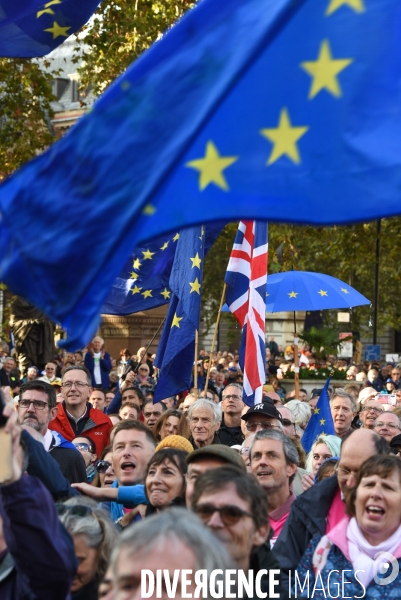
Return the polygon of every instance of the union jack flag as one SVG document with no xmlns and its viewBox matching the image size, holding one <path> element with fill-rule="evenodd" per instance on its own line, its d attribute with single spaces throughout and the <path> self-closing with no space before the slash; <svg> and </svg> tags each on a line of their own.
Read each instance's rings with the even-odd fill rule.
<svg viewBox="0 0 401 600">
<path fill-rule="evenodd" d="M 243 328 L 240 352 L 240 365 L 244 374 L 244 402 L 249 406 L 260 403 L 266 376 L 265 351 L 265 328 L 266 294 L 268 251 L 268 228 L 265 222 L 240 221 L 225 277 L 227 286 L 226 301 L 230 310 L 236 318 L 239 324 Z"/>
</svg>

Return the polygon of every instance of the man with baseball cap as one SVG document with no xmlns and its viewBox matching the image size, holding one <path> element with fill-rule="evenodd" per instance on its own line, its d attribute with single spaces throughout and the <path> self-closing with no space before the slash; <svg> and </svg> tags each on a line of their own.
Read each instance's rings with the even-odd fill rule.
<svg viewBox="0 0 401 600">
<path fill-rule="evenodd" d="M 214 444 L 197 449 L 190 453 L 187 457 L 188 470 L 186 476 L 187 487 L 186 488 L 186 504 L 189 509 L 191 506 L 191 502 L 195 484 L 199 477 L 210 470 L 229 465 L 236 467 L 243 473 L 246 473 L 246 467 L 243 459 L 236 451 L 222 444 Z"/>
<path fill-rule="evenodd" d="M 248 410 L 241 418 L 246 423 L 245 427 L 248 433 L 255 433 L 261 430 L 274 430 L 283 431 L 282 420 L 282 416 L 274 404 L 273 400 L 267 397 L 264 402 L 255 405 Z"/>
</svg>

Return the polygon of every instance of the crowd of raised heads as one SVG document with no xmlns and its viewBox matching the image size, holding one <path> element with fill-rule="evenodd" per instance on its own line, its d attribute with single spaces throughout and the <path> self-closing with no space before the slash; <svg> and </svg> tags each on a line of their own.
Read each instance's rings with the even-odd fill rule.
<svg viewBox="0 0 401 600">
<path fill-rule="evenodd" d="M 0 344 L 0 383 L 5 404 L 1 433 L 3 478 L 0 487 L 0 599 L 40 600 L 140 600 L 142 572 L 202 571 L 212 578 L 215 571 L 245 573 L 253 585 L 243 597 L 314 598 L 340 597 L 401 598 L 401 585 L 398 570 L 401 565 L 401 372 L 398 364 L 358 363 L 330 356 L 318 361 L 306 347 L 298 355 L 303 368 L 314 371 L 315 387 L 295 393 L 290 374 L 294 363 L 294 347 L 280 348 L 272 338 L 266 341 L 266 379 L 260 403 L 248 407 L 243 400 L 243 379 L 238 352 L 200 350 L 189 390 L 153 402 L 159 375 L 153 356 L 144 346 L 134 353 L 124 347 L 117 357 L 110 354 L 103 339 L 96 336 L 88 346 L 73 353 L 61 353 L 45 365 L 31 365 L 22 373 L 18 368 L 18 360 L 4 343 Z M 325 383 L 318 370 L 343 372 L 341 383 L 334 381 L 329 388 L 329 405 L 334 431 L 318 434 L 308 448 L 304 436 Z M 221 597 L 230 597 L 229 582 L 223 577 Z M 187 585 L 187 594 L 196 592 L 194 579 Z M 242 583 L 239 574 L 233 581 L 234 591 Z M 170 597 L 163 582 L 160 598 Z M 210 587 L 203 597 L 217 597 Z M 179 585 L 175 597 L 182 598 Z"/>
</svg>

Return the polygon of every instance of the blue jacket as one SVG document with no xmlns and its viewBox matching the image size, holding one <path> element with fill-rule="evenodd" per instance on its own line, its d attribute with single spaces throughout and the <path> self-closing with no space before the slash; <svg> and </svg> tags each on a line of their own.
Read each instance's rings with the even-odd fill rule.
<svg viewBox="0 0 401 600">
<path fill-rule="evenodd" d="M 76 561 L 72 539 L 60 522 L 55 506 L 50 494 L 38 479 L 24 474 L 20 480 L 9 485 L 0 487 L 0 514 L 3 520 L 4 536 L 9 553 L 7 557 L 11 567 L 0 581 L 0 600 L 70 600 L 70 587 L 76 571 Z"/>
<path fill-rule="evenodd" d="M 109 374 L 112 368 L 112 364 L 110 354 L 106 352 L 104 354 L 104 358 L 100 360 L 100 366 L 102 386 L 105 389 L 110 387 Z M 88 351 L 85 355 L 84 364 L 91 374 L 92 384 L 93 388 L 95 386 L 94 367 L 94 358 L 91 352 Z"/>
<path fill-rule="evenodd" d="M 118 487 L 118 493 L 117 502 L 110 502 L 110 519 L 114 522 L 121 517 L 124 516 L 124 507 L 133 508 L 140 504 L 148 504 L 148 501 L 145 495 L 144 489 L 144 485 L 140 484 L 129 486 L 118 486 L 118 482 L 117 480 L 110 486 L 114 488 Z"/>
</svg>

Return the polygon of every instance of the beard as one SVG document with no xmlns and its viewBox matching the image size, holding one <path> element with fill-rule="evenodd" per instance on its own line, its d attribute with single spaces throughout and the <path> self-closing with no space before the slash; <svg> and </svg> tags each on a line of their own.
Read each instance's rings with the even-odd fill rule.
<svg viewBox="0 0 401 600">
<path fill-rule="evenodd" d="M 32 416 L 26 416 L 24 419 L 22 424 L 27 425 L 28 425 L 40 433 L 41 427 L 36 417 Z"/>
</svg>

